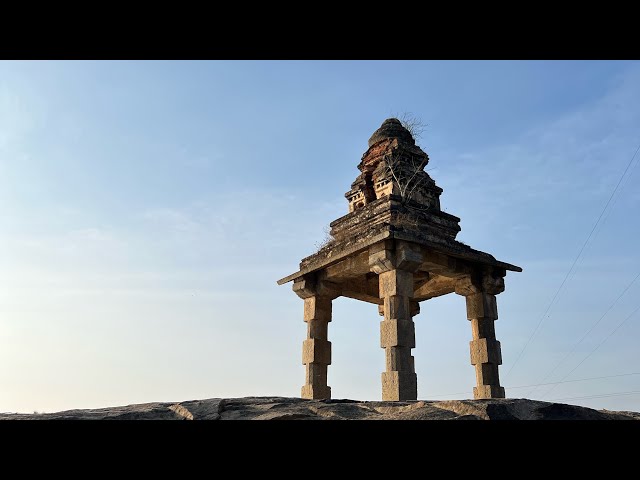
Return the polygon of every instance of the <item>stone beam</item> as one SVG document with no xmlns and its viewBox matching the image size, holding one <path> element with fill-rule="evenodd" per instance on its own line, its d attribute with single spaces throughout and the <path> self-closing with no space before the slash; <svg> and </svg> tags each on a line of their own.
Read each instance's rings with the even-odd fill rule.
<svg viewBox="0 0 640 480">
<path fill-rule="evenodd" d="M 375 282 L 367 281 L 349 282 L 343 284 L 341 291 L 341 296 L 347 297 L 367 302 L 369 303 L 381 305 L 383 303 L 378 294 L 378 283 L 376 278 Z"/>
<path fill-rule="evenodd" d="M 420 270 L 451 278 L 461 278 L 471 273 L 470 267 L 462 260 L 454 258 L 443 253 L 426 250 L 423 254 L 423 261 L 420 266 Z"/>
<path fill-rule="evenodd" d="M 414 290 L 417 289 L 423 285 L 430 280 L 431 276 L 428 272 L 421 271 L 417 270 L 419 271 L 414 272 Z"/>
<path fill-rule="evenodd" d="M 325 270 L 326 279 L 331 280 L 335 280 L 351 278 L 363 276 L 369 273 L 368 255 L 368 251 L 365 251 L 353 257 L 349 257 L 333 265 L 328 266 Z"/>
<path fill-rule="evenodd" d="M 414 293 L 414 300 L 421 301 L 455 292 L 456 279 L 451 279 L 453 278 L 433 274 L 426 282 L 421 285 L 416 287 Z"/>
<path fill-rule="evenodd" d="M 317 276 L 318 279 L 314 290 L 319 294 L 333 299 L 340 296 L 347 297 L 370 303 L 377 304 L 381 303 L 378 293 L 378 278 L 374 275 L 372 276 L 362 275 L 358 277 L 342 279 L 333 278 L 334 281 L 326 280 L 326 271 L 320 271 Z"/>
</svg>

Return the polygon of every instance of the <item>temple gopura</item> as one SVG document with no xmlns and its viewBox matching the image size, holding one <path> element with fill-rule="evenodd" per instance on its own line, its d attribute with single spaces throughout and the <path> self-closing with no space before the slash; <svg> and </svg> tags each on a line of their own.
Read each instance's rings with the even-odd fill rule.
<svg viewBox="0 0 640 480">
<path fill-rule="evenodd" d="M 331 399 L 331 389 L 327 383 L 327 369 L 331 362 L 331 343 L 328 339 L 328 325 L 332 316 L 332 299 L 343 296 L 375 304 L 384 320 L 380 322 L 380 342 L 386 356 L 386 371 L 382 373 L 382 400 L 417 400 L 417 381 L 411 349 L 415 347 L 414 316 L 420 312 L 420 302 L 454 292 L 465 297 L 468 319 L 471 323 L 472 339 L 470 343 L 471 364 L 475 367 L 476 385 L 473 389 L 474 399 L 505 398 L 504 388 L 500 385 L 498 367 L 502 363 L 500 342 L 496 340 L 494 322 L 498 319 L 496 295 L 504 291 L 504 279 L 507 271 L 521 272 L 522 268 L 495 259 L 492 255 L 476 250 L 456 240 L 460 219 L 441 210 L 440 197 L 442 191 L 424 169 L 430 159 L 398 119 L 389 118 L 372 135 L 358 168 L 361 172 L 345 195 L 349 204 L 349 213 L 331 223 L 331 239 L 315 254 L 302 259 L 299 271 L 279 280 L 279 286 L 293 280 L 293 291 L 304 300 L 304 320 L 307 324 L 307 338 L 303 343 L 302 360 L 306 367 L 306 377 L 301 396 L 308 399 Z"/>
</svg>

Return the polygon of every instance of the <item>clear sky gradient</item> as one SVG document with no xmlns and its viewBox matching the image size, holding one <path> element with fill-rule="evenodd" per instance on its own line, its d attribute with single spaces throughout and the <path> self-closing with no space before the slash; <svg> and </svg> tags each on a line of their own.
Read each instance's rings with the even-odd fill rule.
<svg viewBox="0 0 640 480">
<path fill-rule="evenodd" d="M 640 394 L 580 399 L 575 398 L 640 391 L 640 374 L 534 388 L 510 387 L 640 372 L 640 312 L 633 315 L 575 370 L 570 372 L 640 305 L 640 279 L 608 310 L 640 270 L 640 169 L 635 159 L 576 267 L 518 363 L 513 365 L 552 299 L 640 142 L 640 66 L 639 62 L 518 61 L 488 62 L 365 61 L 37 62 L 0 62 L 0 411 L 45 411 L 203 398 L 277 395 L 298 397 L 303 380 L 301 345 L 305 335 L 301 300 L 287 286 L 277 287 L 276 280 L 297 270 L 300 259 L 314 252 L 328 223 L 348 212 L 345 198 L 370 135 L 387 117 L 410 111 L 429 125 L 418 142 L 430 156 L 429 173 L 443 190 L 442 209 L 462 218 L 459 240 L 525 269 L 506 276 L 506 291 L 498 297 L 497 335 L 503 351 L 502 381 L 509 397 L 557 399 L 598 408 L 640 410 Z M 416 365 L 419 399 L 470 398 L 475 378 L 469 359 L 470 328 L 462 296 L 451 295 L 422 303 L 416 322 Z M 334 351 L 328 377 L 334 398 L 380 400 L 384 353 L 379 346 L 379 316 L 374 305 L 338 298 L 329 332 Z M 553 369 L 597 321 L 596 325 L 563 363 Z"/>
</svg>

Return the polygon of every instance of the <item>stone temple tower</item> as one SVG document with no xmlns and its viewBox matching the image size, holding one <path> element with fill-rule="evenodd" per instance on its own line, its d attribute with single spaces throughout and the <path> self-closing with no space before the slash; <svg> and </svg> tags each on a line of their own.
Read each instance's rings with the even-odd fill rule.
<svg viewBox="0 0 640 480">
<path fill-rule="evenodd" d="M 500 342 L 496 340 L 494 324 L 498 317 L 496 295 L 504 291 L 504 279 L 507 271 L 522 272 L 520 267 L 496 260 L 492 255 L 476 250 L 456 240 L 460 219 L 440 210 L 440 196 L 443 191 L 424 170 L 430 158 L 416 143 L 410 132 L 395 117 L 384 121 L 368 141 L 368 148 L 358 166 L 360 173 L 345 195 L 348 201 L 349 213 L 331 223 L 331 240 L 317 252 L 301 260 L 300 270 L 278 281 L 280 285 L 293 281 L 293 291 L 304 300 L 304 320 L 307 324 L 307 338 L 303 343 L 302 360 L 306 367 L 306 377 L 301 396 L 305 399 L 331 399 L 331 390 L 327 383 L 327 369 L 331 362 L 331 343 L 328 339 L 328 324 L 331 320 L 333 299 L 343 296 L 375 304 L 383 319 L 380 323 L 380 342 L 386 356 L 386 371 L 382 373 L 382 400 L 417 400 L 417 381 L 411 349 L 415 347 L 414 317 L 420 310 L 420 302 L 454 292 L 465 297 L 472 335 L 470 346 L 471 362 L 476 372 L 476 385 L 473 389 L 475 399 L 505 398 L 504 388 L 500 386 L 498 367 L 502 362 Z"/>
</svg>

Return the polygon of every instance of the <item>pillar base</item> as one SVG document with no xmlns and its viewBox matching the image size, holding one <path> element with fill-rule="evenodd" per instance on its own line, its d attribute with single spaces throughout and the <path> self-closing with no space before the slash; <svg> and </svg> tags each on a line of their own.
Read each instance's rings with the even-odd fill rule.
<svg viewBox="0 0 640 480">
<path fill-rule="evenodd" d="M 331 399 L 331 387 L 327 386 L 304 385 L 301 390 L 301 398 L 306 399 Z"/>
<path fill-rule="evenodd" d="M 482 399 L 501 398 L 505 398 L 505 391 L 504 387 L 491 385 L 482 385 L 474 388 L 473 387 L 474 399 Z"/>
<path fill-rule="evenodd" d="M 397 371 L 391 371 L 381 373 L 382 381 L 382 401 L 394 401 L 417 400 L 417 375 L 411 372 Z"/>
</svg>

